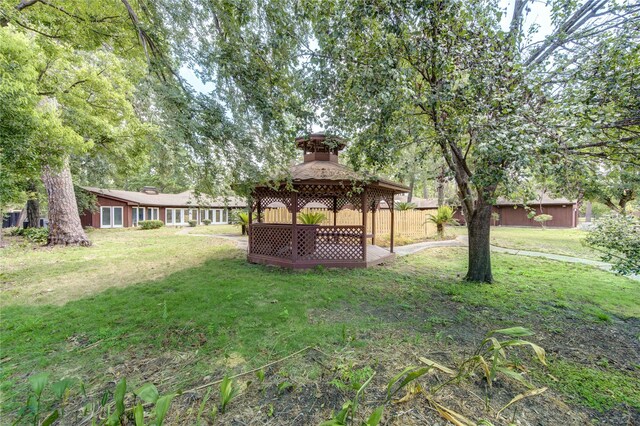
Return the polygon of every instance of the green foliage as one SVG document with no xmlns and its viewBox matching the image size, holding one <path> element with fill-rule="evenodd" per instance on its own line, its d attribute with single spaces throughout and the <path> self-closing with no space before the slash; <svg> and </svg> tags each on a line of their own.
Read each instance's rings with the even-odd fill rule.
<svg viewBox="0 0 640 426">
<path fill-rule="evenodd" d="M 33 243 L 38 244 L 43 244 L 47 243 L 49 234 L 49 229 L 44 227 L 38 228 L 26 228 L 16 227 L 9 230 L 9 235 L 14 236 L 21 236 Z"/>
<path fill-rule="evenodd" d="M 138 225 L 142 230 L 156 229 L 160 228 L 164 226 L 164 223 L 160 220 L 143 220 L 145 221 L 140 221 L 139 220 Z"/>
<path fill-rule="evenodd" d="M 210 225 L 211 224 L 211 220 L 207 219 L 203 219 L 205 220 L 202 220 L 202 223 L 206 226 Z"/>
<path fill-rule="evenodd" d="M 395 209 L 399 211 L 403 211 L 412 210 L 416 208 L 416 204 L 411 202 L 396 202 L 395 205 Z"/>
<path fill-rule="evenodd" d="M 457 225 L 458 221 L 453 217 L 454 213 L 453 207 L 448 206 L 445 205 L 438 207 L 436 215 L 430 214 L 427 216 L 427 220 L 436 225 L 438 234 L 440 238 L 444 238 L 445 226 L 450 224 Z"/>
<path fill-rule="evenodd" d="M 197 221 L 195 220 L 189 220 L 188 223 L 190 227 L 196 227 L 197 223 Z"/>
<path fill-rule="evenodd" d="M 239 389 L 233 380 L 225 376 L 225 377 L 220 384 L 220 412 L 224 413 L 228 405 L 232 399 L 236 397 L 239 392 Z"/>
<path fill-rule="evenodd" d="M 533 217 L 533 220 L 541 224 L 541 225 L 544 230 L 546 222 L 553 220 L 553 216 L 548 214 L 541 214 Z"/>
<path fill-rule="evenodd" d="M 326 220 L 326 215 L 320 212 L 302 212 L 298 214 L 298 218 L 301 224 L 312 225 L 316 225 L 320 224 Z"/>
<path fill-rule="evenodd" d="M 86 211 L 91 212 L 98 212 L 97 196 L 94 194 L 87 191 L 76 185 L 74 185 L 74 193 L 75 193 L 78 210 L 81 214 Z"/>
<path fill-rule="evenodd" d="M 602 260 L 613 264 L 613 269 L 620 274 L 640 274 L 640 220 L 632 216 L 625 216 L 617 214 L 613 214 L 599 219 L 595 226 L 589 232 L 585 240 L 586 244 L 602 253 Z"/>
</svg>

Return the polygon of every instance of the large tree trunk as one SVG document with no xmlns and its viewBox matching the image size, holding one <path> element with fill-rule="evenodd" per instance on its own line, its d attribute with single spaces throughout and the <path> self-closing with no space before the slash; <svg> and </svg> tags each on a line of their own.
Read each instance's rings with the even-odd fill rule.
<svg viewBox="0 0 640 426">
<path fill-rule="evenodd" d="M 29 184 L 28 190 L 28 194 L 29 198 L 26 205 L 27 215 L 28 227 L 33 228 L 40 227 L 40 213 L 38 195 L 36 186 L 33 182 Z"/>
<path fill-rule="evenodd" d="M 70 171 L 67 161 L 64 166 L 60 171 L 53 170 L 47 166 L 44 168 L 42 179 L 48 195 L 49 213 L 49 232 L 48 245 L 73 245 L 90 246 L 91 242 L 87 237 L 81 225 Z"/>
<path fill-rule="evenodd" d="M 592 203 L 589 201 L 586 202 L 585 222 L 590 223 L 592 220 Z"/>
<path fill-rule="evenodd" d="M 493 279 L 491 268 L 490 245 L 490 229 L 492 206 L 482 203 L 478 200 L 476 207 L 473 211 L 467 218 L 467 223 L 469 246 L 469 262 L 467 274 L 465 278 L 468 281 L 487 282 L 491 283 Z"/>
<path fill-rule="evenodd" d="M 414 190 L 415 182 L 415 175 L 413 174 L 410 179 L 409 191 L 407 197 L 407 201 L 409 204 L 412 200 Z"/>
</svg>

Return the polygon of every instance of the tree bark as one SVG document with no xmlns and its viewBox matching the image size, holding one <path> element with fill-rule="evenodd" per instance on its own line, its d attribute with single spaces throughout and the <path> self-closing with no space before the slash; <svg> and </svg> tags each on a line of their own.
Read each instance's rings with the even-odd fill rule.
<svg viewBox="0 0 640 426">
<path fill-rule="evenodd" d="M 53 170 L 46 165 L 43 171 L 42 179 L 48 195 L 49 213 L 49 230 L 48 245 L 71 245 L 90 246 L 91 242 L 82 228 L 78 210 L 70 171 L 68 161 L 65 161 L 63 168 L 59 171 Z"/>
<path fill-rule="evenodd" d="M 437 191 L 438 207 L 443 206 L 444 204 L 444 193 L 445 173 L 445 169 L 443 165 L 440 173 L 437 178 Z"/>
<path fill-rule="evenodd" d="M 587 200 L 585 208 L 586 209 L 585 216 L 585 222 L 590 223 L 592 220 L 592 204 L 589 200 L 588 202 Z"/>
<path fill-rule="evenodd" d="M 490 226 L 492 206 L 484 203 L 483 200 L 478 200 L 476 207 L 473 211 L 467 218 L 467 224 L 469 244 L 469 260 L 468 271 L 465 280 L 470 281 L 491 283 L 493 280 L 491 268 L 490 247 Z"/>
<path fill-rule="evenodd" d="M 39 203 L 36 184 L 32 182 L 29 185 L 28 190 L 29 198 L 26 205 L 28 226 L 30 228 L 36 228 L 40 227 L 40 214 Z"/>
<path fill-rule="evenodd" d="M 409 204 L 412 200 L 414 190 L 415 182 L 415 175 L 412 175 L 410 179 L 409 191 L 407 197 L 407 201 Z"/>
</svg>

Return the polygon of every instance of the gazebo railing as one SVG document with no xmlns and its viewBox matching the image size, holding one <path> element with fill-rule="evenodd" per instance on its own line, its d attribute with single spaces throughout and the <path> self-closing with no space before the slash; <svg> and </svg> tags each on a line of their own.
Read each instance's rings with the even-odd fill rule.
<svg viewBox="0 0 640 426">
<path fill-rule="evenodd" d="M 275 224 L 255 223 L 251 225 L 249 252 L 250 255 L 311 263 L 324 261 L 341 262 L 365 262 L 364 235 L 364 227 L 359 225 L 349 226 L 335 226 L 299 225 L 295 226 L 295 243 L 294 239 L 294 227 L 290 224 Z"/>
</svg>

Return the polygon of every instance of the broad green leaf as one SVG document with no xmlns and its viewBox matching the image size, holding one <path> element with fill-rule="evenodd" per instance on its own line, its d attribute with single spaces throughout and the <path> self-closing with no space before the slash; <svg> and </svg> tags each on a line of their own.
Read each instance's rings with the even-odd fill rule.
<svg viewBox="0 0 640 426">
<path fill-rule="evenodd" d="M 126 391 L 126 379 L 123 377 L 116 387 L 114 396 L 116 411 L 113 413 L 119 418 L 124 414 L 125 410 L 124 399 Z"/>
<path fill-rule="evenodd" d="M 48 381 L 49 373 L 43 373 L 39 373 L 29 377 L 29 382 L 31 386 L 32 390 L 38 399 L 39 399 Z"/>
<path fill-rule="evenodd" d="M 49 426 L 51 425 L 59 418 L 60 414 L 58 410 L 55 410 L 42 422 L 41 426 Z"/>
<path fill-rule="evenodd" d="M 172 394 L 165 395 L 161 397 L 157 400 L 155 409 L 156 413 L 156 426 L 162 426 L 165 417 L 170 407 L 172 400 L 176 395 L 176 393 L 170 393 Z"/>
<path fill-rule="evenodd" d="M 367 420 L 365 424 L 365 426 L 376 426 L 380 423 L 382 416 L 384 408 L 384 406 L 378 406 L 374 411 Z"/>
<path fill-rule="evenodd" d="M 133 411 L 134 415 L 135 425 L 138 426 L 144 426 L 144 409 L 142 405 L 143 404 L 138 403 L 134 409 Z"/>
<path fill-rule="evenodd" d="M 71 387 L 73 385 L 74 381 L 73 379 L 66 378 L 51 384 L 51 388 L 53 392 L 57 399 L 62 399 L 67 389 Z"/>
<path fill-rule="evenodd" d="M 156 387 L 152 383 L 148 383 L 143 385 L 134 391 L 134 394 L 147 403 L 154 403 L 158 400 L 159 394 Z"/>
</svg>

